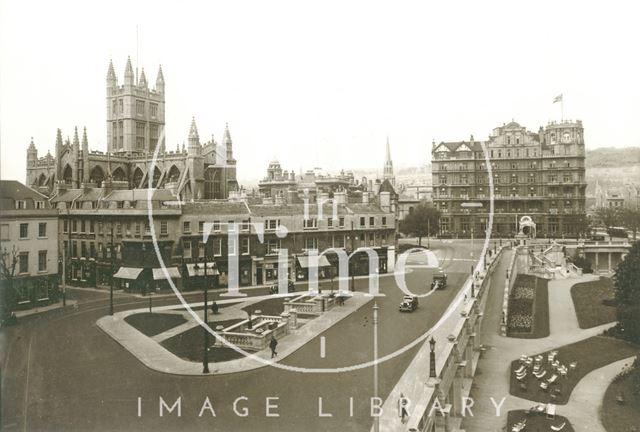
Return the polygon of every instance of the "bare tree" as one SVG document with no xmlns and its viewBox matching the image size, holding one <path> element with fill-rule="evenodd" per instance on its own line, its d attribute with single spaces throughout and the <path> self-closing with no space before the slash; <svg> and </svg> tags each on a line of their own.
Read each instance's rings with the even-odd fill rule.
<svg viewBox="0 0 640 432">
<path fill-rule="evenodd" d="M 0 314 L 0 318 L 4 317 L 8 313 L 9 313 L 13 305 L 14 293 L 14 289 L 13 285 L 15 273 L 19 258 L 19 251 L 14 244 L 10 252 L 5 248 L 4 248 L 0 257 L 0 279 L 2 282 L 2 291 L 0 294 L 2 298 Z"/>
</svg>

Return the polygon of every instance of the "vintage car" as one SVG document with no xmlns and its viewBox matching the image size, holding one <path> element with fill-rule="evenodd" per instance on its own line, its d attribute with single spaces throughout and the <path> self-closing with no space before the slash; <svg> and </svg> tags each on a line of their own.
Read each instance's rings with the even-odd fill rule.
<svg viewBox="0 0 640 432">
<path fill-rule="evenodd" d="M 289 279 L 288 284 L 288 292 L 290 293 L 295 292 L 295 285 L 293 281 Z M 270 294 L 277 294 L 278 292 L 278 284 L 274 284 L 269 287 L 269 290 Z"/>
<path fill-rule="evenodd" d="M 446 288 L 447 284 L 447 274 L 441 271 L 433 275 L 433 279 L 431 285 L 431 289 L 442 289 Z"/>
<path fill-rule="evenodd" d="M 417 296 L 409 295 L 405 295 L 398 309 L 402 312 L 412 312 L 416 309 L 418 308 L 418 298 Z"/>
</svg>

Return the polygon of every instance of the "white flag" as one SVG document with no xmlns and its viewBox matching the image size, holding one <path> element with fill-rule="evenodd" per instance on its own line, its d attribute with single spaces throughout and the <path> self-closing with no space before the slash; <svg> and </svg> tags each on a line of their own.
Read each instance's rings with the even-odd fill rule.
<svg viewBox="0 0 640 432">
<path fill-rule="evenodd" d="M 556 96 L 553 101 L 553 103 L 560 102 L 564 101 L 563 100 L 563 96 L 561 93 L 560 95 Z"/>
</svg>

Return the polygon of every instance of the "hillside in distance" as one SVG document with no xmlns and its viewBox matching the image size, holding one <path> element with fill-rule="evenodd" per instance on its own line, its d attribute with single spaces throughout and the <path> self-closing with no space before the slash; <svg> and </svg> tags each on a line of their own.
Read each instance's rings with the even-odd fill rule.
<svg viewBox="0 0 640 432">
<path fill-rule="evenodd" d="M 604 147 L 591 150 L 587 150 L 586 157 L 586 168 L 603 168 L 640 165 L 640 147 L 618 148 Z"/>
</svg>

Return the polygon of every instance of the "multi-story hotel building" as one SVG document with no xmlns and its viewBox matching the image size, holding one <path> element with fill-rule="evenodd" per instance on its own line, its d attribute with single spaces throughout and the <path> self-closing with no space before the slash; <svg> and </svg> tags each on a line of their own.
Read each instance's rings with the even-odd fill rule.
<svg viewBox="0 0 640 432">
<path fill-rule="evenodd" d="M 60 294 L 58 287 L 58 212 L 51 207 L 45 196 L 16 181 L 0 181 L 0 244 L 2 265 L 0 269 L 0 281 L 2 286 L 0 303 L 6 305 L 11 309 L 22 309 L 45 305 L 57 300 Z"/>
<path fill-rule="evenodd" d="M 489 171 L 493 177 L 494 203 L 493 236 L 514 236 L 518 231 L 517 223 L 521 216 L 528 215 L 532 217 L 537 226 L 537 235 L 546 237 L 577 236 L 585 231 L 585 153 L 582 121 L 552 122 L 535 133 L 514 122 L 495 128 L 487 141 L 475 141 L 472 135 L 469 141 L 432 143 L 433 201 L 441 212 L 440 229 L 441 235 L 458 237 L 484 236 L 488 221 L 490 205 Z"/>
</svg>

